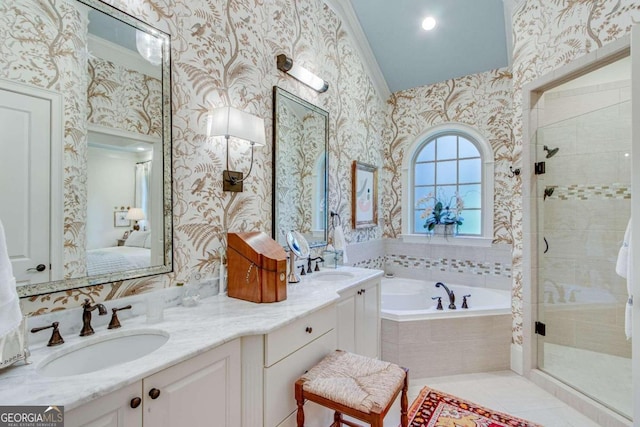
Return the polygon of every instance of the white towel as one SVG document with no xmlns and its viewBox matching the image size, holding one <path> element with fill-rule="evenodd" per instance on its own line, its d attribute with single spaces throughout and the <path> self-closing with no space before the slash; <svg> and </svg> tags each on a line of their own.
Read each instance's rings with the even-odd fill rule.
<svg viewBox="0 0 640 427">
<path fill-rule="evenodd" d="M 341 250 L 343 253 L 343 264 L 347 264 L 348 262 L 347 249 L 346 251 L 347 246 L 342 227 L 341 225 L 336 225 L 334 228 L 334 234 L 333 238 L 334 242 L 333 243 L 336 250 Z"/>
<path fill-rule="evenodd" d="M 625 309 L 625 332 L 627 339 L 631 339 L 632 335 L 632 308 L 633 304 L 632 283 L 632 265 L 630 261 L 632 256 L 631 237 L 631 220 L 630 218 L 626 229 L 622 245 L 619 251 L 616 266 L 616 273 L 620 276 L 627 279 L 628 300 Z"/>
<path fill-rule="evenodd" d="M 0 220 L 0 338 L 12 332 L 18 328 L 21 322 L 22 318 L 16 287 L 16 281 L 13 275 L 12 268 L 7 249 L 4 228 Z"/>
</svg>

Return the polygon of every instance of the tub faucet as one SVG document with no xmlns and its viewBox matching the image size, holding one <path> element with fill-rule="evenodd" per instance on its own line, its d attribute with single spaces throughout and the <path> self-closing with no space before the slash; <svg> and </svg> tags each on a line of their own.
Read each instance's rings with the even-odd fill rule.
<svg viewBox="0 0 640 427">
<path fill-rule="evenodd" d="M 450 303 L 448 307 L 449 309 L 454 310 L 456 309 L 455 302 L 455 296 L 453 291 L 449 290 L 449 289 L 445 284 L 441 282 L 438 282 L 434 285 L 437 287 L 443 287 L 447 293 Z"/>
<path fill-rule="evenodd" d="M 92 306 L 89 299 L 85 299 L 83 306 L 83 313 L 82 317 L 83 325 L 80 336 L 86 336 L 94 334 L 94 331 L 91 325 L 91 320 L 92 316 L 91 312 L 97 308 L 99 312 L 99 315 L 107 315 L 107 310 L 103 304 L 96 304 Z"/>
</svg>

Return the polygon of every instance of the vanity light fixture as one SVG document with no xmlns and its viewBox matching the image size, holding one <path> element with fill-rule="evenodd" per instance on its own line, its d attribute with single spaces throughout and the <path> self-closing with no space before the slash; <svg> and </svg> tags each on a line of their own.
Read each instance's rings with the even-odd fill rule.
<svg viewBox="0 0 640 427">
<path fill-rule="evenodd" d="M 131 221 L 131 220 L 135 221 L 133 228 L 133 230 L 137 231 L 140 230 L 140 225 L 139 227 L 138 221 L 143 220 L 146 218 L 144 213 L 142 209 L 140 208 L 130 208 L 127 213 L 125 218 Z"/>
<path fill-rule="evenodd" d="M 288 74 L 320 93 L 327 91 L 328 87 L 328 83 L 305 68 L 294 63 L 292 59 L 283 54 L 279 54 L 277 57 L 277 67 L 279 70 Z"/>
<path fill-rule="evenodd" d="M 264 119 L 231 107 L 221 107 L 213 109 L 209 112 L 208 123 L 208 136 L 225 136 L 227 148 L 226 161 L 226 170 L 223 171 L 223 191 L 239 192 L 243 192 L 243 181 L 248 178 L 252 170 L 254 157 L 253 151 L 255 146 L 264 146 L 266 142 L 265 135 Z M 248 173 L 243 177 L 243 172 L 229 171 L 229 140 L 230 136 L 236 138 L 248 141 L 251 147 L 251 163 Z"/>
<path fill-rule="evenodd" d="M 161 64 L 162 60 L 162 41 L 151 34 L 136 29 L 136 47 L 139 53 L 142 57 L 153 65 L 157 66 Z"/>
</svg>

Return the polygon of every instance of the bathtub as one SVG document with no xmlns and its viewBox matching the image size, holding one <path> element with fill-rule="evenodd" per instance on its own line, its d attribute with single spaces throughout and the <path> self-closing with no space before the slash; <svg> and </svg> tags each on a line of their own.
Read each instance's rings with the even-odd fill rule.
<svg viewBox="0 0 640 427">
<path fill-rule="evenodd" d="M 449 300 L 444 288 L 435 288 L 435 282 L 400 278 L 383 278 L 381 290 L 381 318 L 399 321 L 405 321 L 427 319 L 479 316 L 502 314 L 511 314 L 510 291 L 474 287 L 445 283 L 450 290 L 454 292 L 457 310 L 448 310 Z M 437 300 L 432 300 L 432 297 L 442 297 L 443 310 L 437 310 Z M 461 309 L 463 295 L 472 295 L 467 299 L 468 309 Z"/>
<path fill-rule="evenodd" d="M 457 310 L 448 310 L 449 300 L 444 289 L 435 287 L 436 282 L 401 278 L 383 278 L 381 289 L 382 359 L 408 368 L 412 377 L 419 378 L 509 369 L 512 326 L 510 291 L 471 287 L 445 283 L 455 294 Z M 431 300 L 435 296 L 441 296 L 444 310 L 436 310 L 437 300 Z M 469 309 L 461 309 L 463 295 L 472 295 L 468 299 Z"/>
</svg>

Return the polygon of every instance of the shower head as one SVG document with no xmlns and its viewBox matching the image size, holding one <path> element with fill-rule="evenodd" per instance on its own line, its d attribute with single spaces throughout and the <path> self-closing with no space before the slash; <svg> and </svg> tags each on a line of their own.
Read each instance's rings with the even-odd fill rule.
<svg viewBox="0 0 640 427">
<path fill-rule="evenodd" d="M 553 148 L 554 149 L 550 149 L 545 145 L 544 144 L 543 150 L 547 152 L 546 157 L 546 158 L 550 158 L 554 156 L 559 151 L 559 147 Z"/>
</svg>

